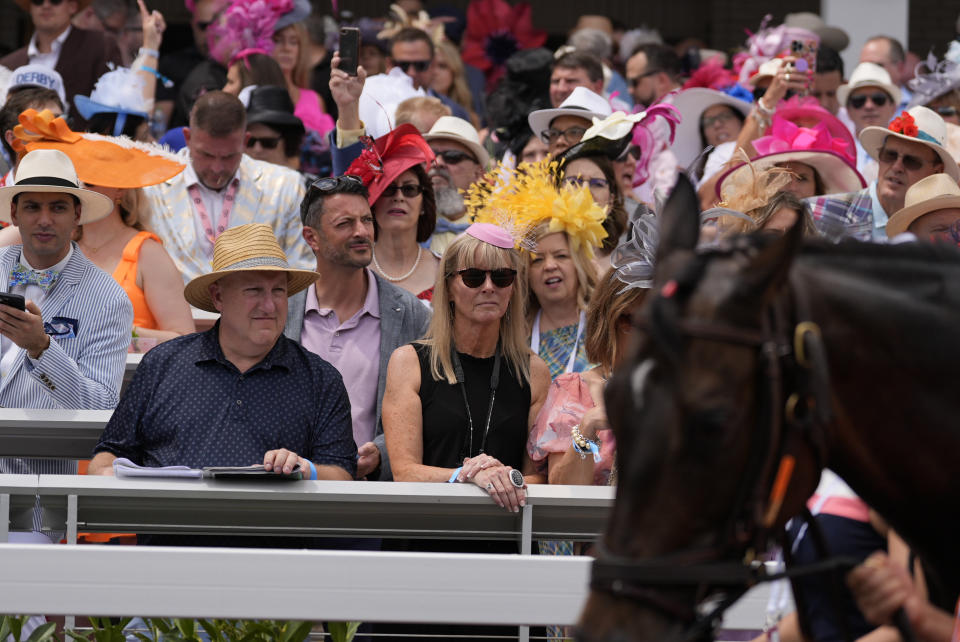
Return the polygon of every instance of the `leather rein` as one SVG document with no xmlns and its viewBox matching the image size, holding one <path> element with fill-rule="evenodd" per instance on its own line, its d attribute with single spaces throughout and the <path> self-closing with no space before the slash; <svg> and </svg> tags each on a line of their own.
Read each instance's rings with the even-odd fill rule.
<svg viewBox="0 0 960 642">
<path fill-rule="evenodd" d="M 798 431 L 813 445 L 813 451 L 822 466 L 825 449 L 818 426 L 830 420 L 830 403 L 826 354 L 819 327 L 810 320 L 787 321 L 788 302 L 800 318 L 809 319 L 805 289 L 795 280 L 764 309 L 760 328 L 745 328 L 697 319 L 676 319 L 675 324 L 681 336 L 742 346 L 754 350 L 767 383 L 765 396 L 759 402 L 765 418 L 754 423 L 746 473 L 741 477 L 730 513 L 713 546 L 692 548 L 644 560 L 632 559 L 606 550 L 601 539 L 597 544 L 590 585 L 592 590 L 644 603 L 669 616 L 689 623 L 682 640 L 708 640 L 723 612 L 754 585 L 788 577 L 822 573 L 852 566 L 853 560 L 837 558 L 777 574 L 768 574 L 755 553 L 764 550 L 779 516 L 796 460 L 786 449 L 791 433 Z M 696 589 L 695 605 L 663 595 L 663 589 Z M 673 295 L 677 287 L 668 283 L 652 306 Z M 723 596 L 712 604 L 703 603 L 718 587 L 724 590 Z M 647 317 L 641 322 L 649 328 L 651 322 Z"/>
</svg>

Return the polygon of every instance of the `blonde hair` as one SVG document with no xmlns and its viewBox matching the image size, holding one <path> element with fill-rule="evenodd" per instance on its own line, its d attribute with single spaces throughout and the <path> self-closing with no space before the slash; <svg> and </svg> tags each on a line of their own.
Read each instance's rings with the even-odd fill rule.
<svg viewBox="0 0 960 642">
<path fill-rule="evenodd" d="M 297 60 L 291 72 L 291 79 L 294 85 L 300 88 L 310 88 L 310 82 L 309 74 L 311 70 L 309 59 L 308 43 L 310 42 L 306 29 L 302 22 L 298 22 L 287 26 L 274 33 L 274 36 L 277 36 L 288 28 L 293 28 L 299 40 Z"/>
<path fill-rule="evenodd" d="M 594 295 L 587 310 L 586 332 L 584 341 L 587 357 L 590 362 L 599 364 L 607 373 L 611 372 L 618 359 L 618 353 L 624 348 L 618 344 L 617 325 L 622 317 L 629 314 L 639 301 L 643 300 L 649 290 L 636 287 L 625 289 L 625 285 L 617 276 L 617 271 L 611 269 L 606 272 L 594 291 Z"/>
<path fill-rule="evenodd" d="M 531 353 L 528 343 L 528 333 L 524 307 L 527 296 L 525 264 L 516 250 L 496 247 L 466 234 L 461 234 L 448 247 L 443 254 L 434 289 L 433 302 L 434 313 L 426 337 L 418 342 L 430 347 L 430 365 L 432 378 L 437 381 L 445 380 L 452 385 L 457 382 L 452 362 L 453 325 L 454 321 L 453 302 L 450 296 L 450 282 L 458 277 L 458 270 L 479 265 L 488 266 L 492 269 L 507 267 L 518 270 L 506 312 L 500 321 L 499 340 L 503 356 L 512 372 L 523 382 L 530 382 L 530 361 Z"/>
<path fill-rule="evenodd" d="M 436 45 L 437 51 L 441 53 L 451 73 L 451 85 L 445 93 L 449 98 L 460 105 L 467 111 L 472 124 L 479 129 L 480 125 L 478 116 L 473 110 L 473 96 L 467 83 L 463 61 L 457 47 L 445 39 Z"/>
<path fill-rule="evenodd" d="M 429 120 L 431 126 L 439 117 L 452 115 L 452 110 L 437 98 L 429 96 L 416 96 L 404 100 L 397 105 L 394 118 L 395 127 L 408 123 L 412 124 L 423 134 L 428 133 L 430 127 L 424 128 L 423 115 Z"/>
<path fill-rule="evenodd" d="M 578 281 L 576 296 L 577 296 L 577 309 L 581 311 L 586 310 L 588 306 L 598 279 L 594 264 L 586 254 L 582 245 L 574 249 L 566 232 L 550 232 L 548 221 L 538 225 L 533 232 L 533 238 L 538 242 L 543 238 L 551 234 L 562 234 L 567 242 L 573 264 Z M 529 311 L 534 314 L 541 306 L 532 288 L 528 284 L 529 294 Z M 529 251 L 526 263 L 528 271 L 536 252 Z"/>
</svg>

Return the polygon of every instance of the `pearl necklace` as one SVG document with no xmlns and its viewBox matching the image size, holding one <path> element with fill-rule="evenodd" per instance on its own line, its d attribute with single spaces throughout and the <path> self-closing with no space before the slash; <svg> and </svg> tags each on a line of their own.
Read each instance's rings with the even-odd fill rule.
<svg viewBox="0 0 960 642">
<path fill-rule="evenodd" d="M 375 249 L 372 253 L 372 257 L 373 263 L 377 271 L 387 280 L 391 282 L 398 282 L 406 279 L 413 274 L 419 264 L 422 253 L 422 247 L 418 246 L 418 250 L 416 259 L 410 270 L 406 273 L 397 277 L 392 277 L 386 273 L 381 267 L 378 262 L 375 253 Z"/>
</svg>

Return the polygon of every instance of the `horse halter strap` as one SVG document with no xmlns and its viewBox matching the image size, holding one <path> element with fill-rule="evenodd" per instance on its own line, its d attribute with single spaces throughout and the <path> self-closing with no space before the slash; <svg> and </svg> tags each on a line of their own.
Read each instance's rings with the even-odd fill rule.
<svg viewBox="0 0 960 642">
<path fill-rule="evenodd" d="M 766 541 L 779 515 L 795 465 L 795 458 L 785 451 L 790 429 L 802 431 L 822 464 L 823 448 L 811 425 L 828 419 L 830 406 L 827 380 L 826 355 L 817 325 L 809 320 L 806 292 L 798 282 L 791 282 L 792 287 L 776 298 L 764 309 L 760 328 L 743 328 L 697 319 L 678 319 L 679 332 L 685 337 L 739 345 L 758 351 L 766 379 L 768 413 L 752 427 L 748 465 L 736 492 L 734 505 L 720 534 L 720 541 L 712 547 L 685 550 L 651 559 L 637 560 L 610 553 L 600 543 L 592 566 L 591 589 L 643 602 L 671 616 L 691 622 L 684 639 L 691 640 L 706 639 L 716 619 L 752 585 L 772 579 L 753 556 Z M 734 589 L 707 614 L 658 594 L 653 588 L 698 588 L 698 599 L 705 597 L 704 591 L 719 587 Z M 787 303 L 790 289 L 795 313 L 802 321 L 792 325 L 787 319 Z M 741 549 L 748 545 L 747 558 L 725 561 L 729 552 Z M 793 379 L 790 394 L 786 394 L 786 375 Z"/>
</svg>

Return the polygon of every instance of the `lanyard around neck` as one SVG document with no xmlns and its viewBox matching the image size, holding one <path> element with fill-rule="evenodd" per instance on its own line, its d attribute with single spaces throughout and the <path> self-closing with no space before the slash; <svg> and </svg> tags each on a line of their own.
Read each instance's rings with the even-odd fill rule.
<svg viewBox="0 0 960 642">
<path fill-rule="evenodd" d="M 574 367 L 578 351 L 579 342 L 585 325 L 585 311 L 580 311 L 575 340 L 568 359 L 564 372 L 567 373 L 573 372 Z M 542 311 L 538 310 L 533 323 L 530 346 L 532 351 L 539 356 L 540 336 L 540 320 Z"/>
<path fill-rule="evenodd" d="M 214 230 L 212 220 L 203 201 L 199 188 L 196 184 L 188 186 L 188 192 L 193 202 L 207 239 L 213 244 L 218 236 L 227 228 L 229 218 L 238 188 L 239 180 L 235 178 L 230 183 L 224 195 L 224 200 L 216 230 Z"/>
<path fill-rule="evenodd" d="M 468 421 L 469 433 L 469 445 L 466 455 L 461 457 L 461 461 L 467 456 L 473 456 L 474 428 L 471 411 L 466 390 L 464 372 L 455 345 L 451 343 L 452 360 L 456 379 L 462 393 Z M 486 420 L 478 454 L 484 453 L 485 443 L 492 419 L 492 411 L 494 406 L 496 390 L 498 386 L 501 360 L 501 351 L 499 341 L 495 350 L 493 369 L 490 379 L 490 394 L 486 416 Z"/>
</svg>

